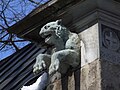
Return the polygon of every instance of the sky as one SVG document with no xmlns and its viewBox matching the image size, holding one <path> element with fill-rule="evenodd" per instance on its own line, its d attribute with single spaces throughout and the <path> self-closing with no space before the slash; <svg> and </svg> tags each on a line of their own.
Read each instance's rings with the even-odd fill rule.
<svg viewBox="0 0 120 90">
<path fill-rule="evenodd" d="M 11 26 L 16 23 L 17 20 L 17 22 L 22 19 L 27 15 L 34 9 L 37 7 L 38 6 L 36 6 L 32 3 L 27 0 L 11 0 L 10 5 L 7 7 L 10 9 L 6 9 L 5 13 L 6 17 L 7 17 L 11 18 L 15 20 L 15 22 L 11 22 L 11 19 L 7 19 L 9 25 Z M 6 47 L 1 51 L 0 52 L 0 60 L 1 60 L 9 56 L 15 52 L 15 50 L 11 47 L 8 46 Z M 19 49 L 25 46 L 31 42 L 27 41 L 22 43 L 17 42 L 15 43 L 19 48 Z M 7 2 L 10 0 L 0 0 L 0 10 L 2 10 L 3 6 L 2 8 L 2 2 L 1 1 L 4 1 L 7 5 Z M 41 2 L 42 1 L 42 4 L 48 1 L 48 0 L 36 0 L 34 1 Z M 14 11 L 14 13 L 17 13 L 17 16 L 19 19 L 16 18 L 12 12 Z M 0 19 L 0 24 L 3 25 L 5 25 L 5 23 L 1 20 Z M 20 39 L 21 40 L 20 38 L 16 37 L 13 39 L 16 40 Z M 5 40 L 9 37 L 7 36 L 3 39 Z M 23 11 L 24 11 L 24 14 L 20 12 Z M 6 33 L 1 34 L 3 35 Z M 10 8 L 13 7 L 13 9 Z"/>
</svg>

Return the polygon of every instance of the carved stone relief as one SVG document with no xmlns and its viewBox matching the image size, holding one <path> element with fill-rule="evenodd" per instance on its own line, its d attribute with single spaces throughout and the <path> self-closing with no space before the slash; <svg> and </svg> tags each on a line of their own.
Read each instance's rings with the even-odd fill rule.
<svg viewBox="0 0 120 90">
<path fill-rule="evenodd" d="M 62 26 L 62 21 L 60 20 L 56 20 L 58 21 L 48 23 L 42 27 L 40 33 L 39 33 L 41 37 L 43 37 L 45 39 L 45 43 L 49 44 L 47 45 L 52 45 L 53 47 L 53 49 L 52 49 L 50 54 L 39 54 L 36 59 L 36 62 L 33 68 L 34 68 L 33 72 L 35 73 L 39 73 L 41 71 L 45 69 L 47 69 L 49 74 L 51 75 L 55 73 L 55 72 L 66 73 L 68 69 L 70 66 L 75 67 L 79 65 L 80 61 L 79 54 L 80 56 L 80 41 L 79 36 L 75 33 L 70 32 L 63 24 Z"/>
<path fill-rule="evenodd" d="M 33 67 L 33 72 L 36 74 L 40 73 L 40 72 L 45 70 L 46 68 L 46 72 L 39 77 L 42 78 L 40 77 L 43 77 L 41 76 L 45 77 L 39 80 L 39 78 L 38 79 L 33 85 L 31 85 L 32 87 L 36 86 L 36 89 L 34 90 L 43 90 L 47 84 L 52 81 L 48 81 L 47 83 L 48 78 L 50 80 L 53 75 L 58 72 L 62 74 L 65 74 L 68 70 L 71 67 L 76 68 L 80 63 L 80 40 L 78 34 L 70 32 L 67 28 L 63 25 L 61 20 L 59 20 L 52 22 L 48 23 L 41 28 L 40 33 L 39 33 L 42 38 L 44 38 L 46 44 L 47 43 L 48 45 L 52 45 L 53 47 L 50 54 L 39 54 L 36 58 L 36 62 L 34 66 Z M 46 85 L 42 85 L 44 83 L 46 83 Z M 44 76 L 42 75 L 47 74 L 49 74 Z M 41 87 L 38 86 L 40 86 L 41 84 Z M 27 87 L 28 88 L 31 86 Z"/>
<path fill-rule="evenodd" d="M 120 59 L 119 61 L 120 57 L 120 31 L 116 29 L 103 25 L 101 25 L 101 36 L 100 34 L 101 38 L 100 37 L 101 41 L 102 45 L 101 43 L 100 54 L 102 59 L 113 62 L 114 63 L 118 63 L 116 64 L 120 63 Z"/>
<path fill-rule="evenodd" d="M 103 43 L 105 47 L 111 50 L 116 51 L 118 50 L 120 46 L 120 42 L 117 34 L 115 33 L 117 32 L 113 32 L 115 31 L 110 28 L 105 28 L 102 33 L 103 33 Z"/>
</svg>

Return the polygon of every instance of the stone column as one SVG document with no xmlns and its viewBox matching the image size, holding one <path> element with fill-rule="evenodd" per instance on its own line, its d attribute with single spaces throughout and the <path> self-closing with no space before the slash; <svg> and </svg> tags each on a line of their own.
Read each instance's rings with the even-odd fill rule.
<svg viewBox="0 0 120 90">
<path fill-rule="evenodd" d="M 79 34 L 81 38 L 81 70 L 80 74 L 81 72 L 80 77 L 81 77 L 80 80 L 80 90 L 101 90 L 101 70 L 100 57 L 99 48 L 100 48 L 99 44 L 100 46 L 99 41 L 99 27 L 98 23 L 94 25 L 83 31 Z"/>
<path fill-rule="evenodd" d="M 100 75 L 101 71 L 101 68 L 99 56 L 100 56 L 99 51 L 99 30 L 98 23 L 97 23 L 85 30 L 80 33 L 79 32 L 79 36 L 81 39 L 81 63 L 80 67 L 76 68 L 78 69 L 67 71 L 69 72 L 65 75 L 59 80 L 57 80 L 53 83 L 49 85 L 48 84 L 47 90 L 101 90 L 101 73 Z"/>
<path fill-rule="evenodd" d="M 80 82 L 80 90 L 120 90 L 120 29 L 118 24 L 116 22 L 118 21 L 114 18 L 112 17 L 110 18 L 114 21 L 109 21 L 111 20 L 107 19 L 106 18 L 110 16 L 107 16 L 107 14 L 105 19 L 105 16 L 103 19 L 105 20 L 106 19 L 106 21 L 101 20 L 96 24 L 87 29 L 80 33 L 81 39 L 82 37 L 83 42 L 81 50 L 81 72 L 80 77 L 81 75 Z"/>
<path fill-rule="evenodd" d="M 78 6 L 74 7 L 69 11 L 69 15 L 64 16 L 63 20 L 64 19 L 71 19 L 72 23 L 72 24 L 68 26 L 73 29 L 69 29 L 72 30 L 78 33 L 80 38 L 81 38 L 81 65 L 79 69 L 79 67 L 74 71 L 65 75 L 67 76 L 61 79 L 63 80 L 59 80 L 53 83 L 54 87 L 53 90 L 120 90 L 120 11 L 120 2 L 117 0 L 92 0 L 95 2 L 94 3 L 89 0 L 86 0 L 82 3 L 78 4 Z M 86 6 L 91 6 L 88 8 L 83 8 L 82 5 L 86 7 Z M 94 10 L 88 13 L 87 10 L 92 10 L 90 9 L 94 9 Z M 83 16 L 85 11 L 87 15 Z M 94 6 L 96 7 L 92 7 L 92 6 Z M 88 4 L 89 1 L 89 5 Z"/>
<path fill-rule="evenodd" d="M 80 39 L 81 37 L 81 67 L 78 67 L 76 70 L 70 71 L 64 76 L 63 75 L 62 79 L 56 81 L 50 85 L 49 85 L 47 90 L 120 90 L 120 34 L 119 27 L 113 25 L 113 27 L 111 24 L 103 22 L 99 22 L 95 24 L 79 33 Z"/>
<path fill-rule="evenodd" d="M 106 23 L 102 23 L 104 22 L 100 23 L 100 44 L 101 42 L 100 47 L 100 53 L 101 69 L 101 90 L 120 90 L 120 29 L 117 25 Z"/>
</svg>

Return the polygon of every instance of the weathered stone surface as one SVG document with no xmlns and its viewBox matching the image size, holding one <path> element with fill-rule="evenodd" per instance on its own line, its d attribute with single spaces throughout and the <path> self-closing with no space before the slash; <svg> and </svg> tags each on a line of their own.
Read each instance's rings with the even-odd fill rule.
<svg viewBox="0 0 120 90">
<path fill-rule="evenodd" d="M 73 72 L 71 76 L 67 74 L 67 75 L 60 80 L 58 80 L 53 83 L 49 85 L 48 84 L 47 90 L 101 90 L 101 76 L 100 72 L 101 70 L 100 61 L 98 60 L 97 60 L 93 61 L 94 62 L 88 64 L 81 68 L 81 71 L 79 68 L 77 71 Z M 68 76 L 68 81 L 67 79 Z"/>
<path fill-rule="evenodd" d="M 46 90 L 62 90 L 61 83 L 60 79 L 59 81 L 58 79 L 57 81 L 49 85 L 48 85 Z"/>
<path fill-rule="evenodd" d="M 120 65 L 112 63 L 108 61 L 104 60 L 102 60 L 101 63 L 101 86 L 102 86 L 101 90 L 120 90 Z"/>
<path fill-rule="evenodd" d="M 120 43 L 119 44 L 120 39 L 119 30 L 107 27 L 109 29 L 104 29 L 106 26 L 99 28 L 99 26 L 100 25 L 96 24 L 91 27 L 85 30 L 79 34 L 80 37 L 82 41 L 81 42 L 81 68 L 76 70 L 76 71 L 71 73 L 69 72 L 63 77 L 59 80 L 57 80 L 49 85 L 48 84 L 47 90 L 120 90 L 120 61 L 119 59 L 120 55 L 120 51 L 119 47 Z"/>
<path fill-rule="evenodd" d="M 100 72 L 101 78 L 101 90 L 120 90 L 120 31 L 119 27 L 112 25 L 114 24 L 107 23 L 103 22 L 105 23 L 101 23 L 100 26 L 100 39 L 99 37 L 100 43 L 100 56 L 101 74 Z M 112 18 L 112 17 L 110 18 L 114 20 L 116 18 Z M 115 24 L 115 21 L 114 22 Z"/>
<path fill-rule="evenodd" d="M 65 77 L 61 78 L 64 80 L 58 80 L 53 83 L 50 85 L 48 85 L 47 90 L 120 90 L 120 65 L 117 65 L 110 62 L 103 60 L 98 60 L 100 59 L 96 60 L 82 67 L 80 72 L 79 72 L 80 78 L 79 77 L 79 76 L 75 76 L 75 72 L 70 76 L 70 75 L 68 76 L 68 73 Z M 65 79 L 67 79 L 67 75 L 68 77 L 68 81 Z M 75 82 L 79 82 L 79 86 L 78 83 Z M 79 70 L 76 71 L 76 72 L 79 71 Z M 77 78 L 76 80 L 74 79 Z"/>
<path fill-rule="evenodd" d="M 47 69 L 50 76 L 57 72 L 63 73 L 62 74 L 67 72 L 67 71 L 70 66 L 74 68 L 78 66 L 80 63 L 80 56 L 79 58 L 80 52 L 80 39 L 78 35 L 78 34 L 68 31 L 70 30 L 64 26 L 62 22 L 62 20 L 55 20 L 57 21 L 50 22 L 43 26 L 40 31 L 40 36 L 44 38 L 46 44 L 54 46 L 52 49 L 50 54 L 40 54 L 37 56 L 35 65 L 33 67 L 33 71 L 34 73 L 38 73 L 43 70 L 46 69 Z"/>
<path fill-rule="evenodd" d="M 93 62 L 88 64 L 81 68 L 81 83 L 80 87 L 81 85 L 81 90 L 101 90 L 100 87 L 100 80 L 101 82 L 100 78 L 101 80 L 100 76 L 101 78 L 100 71 L 101 71 L 100 66 L 100 61 L 98 60 L 97 60 L 93 61 Z"/>
<path fill-rule="evenodd" d="M 91 27 L 85 30 L 79 34 L 81 39 L 81 66 L 87 65 L 86 64 L 91 62 L 97 59 L 98 57 L 99 59 L 99 35 L 98 24 L 96 24 Z"/>
<path fill-rule="evenodd" d="M 79 34 L 79 35 L 81 39 L 81 69 L 79 69 L 71 74 L 71 75 L 68 74 L 60 80 L 58 80 L 53 83 L 49 85 L 48 84 L 47 90 L 100 90 L 100 84 L 101 86 L 100 81 L 101 81 L 100 78 L 100 71 L 101 71 L 100 67 L 100 63 L 98 57 L 99 59 L 99 40 L 98 36 L 99 38 L 98 32 L 99 32 L 98 28 L 98 24 L 96 24 L 91 27 L 85 30 Z"/>
<path fill-rule="evenodd" d="M 101 59 L 106 60 L 113 63 L 118 64 L 120 64 L 120 59 L 119 61 L 120 57 L 120 32 L 119 28 L 115 29 L 117 28 L 112 28 L 112 26 L 108 25 L 101 24 L 101 33 L 100 38 L 101 42 L 100 46 L 101 44 L 100 49 L 100 55 Z"/>
<path fill-rule="evenodd" d="M 60 79 L 61 80 L 56 80 L 55 82 L 48 85 L 47 90 L 75 90 L 75 86 L 74 73 L 70 73 L 72 74 L 67 74 Z"/>
<path fill-rule="evenodd" d="M 58 20 L 51 22 L 48 23 L 41 28 L 40 33 L 39 33 L 42 38 L 44 38 L 46 44 L 51 45 L 49 46 L 53 46 L 51 52 L 46 54 L 42 54 L 40 53 L 36 58 L 36 62 L 34 66 L 33 67 L 33 71 L 36 75 L 37 74 L 46 69 L 47 69 L 47 74 L 48 72 L 49 78 L 50 78 L 48 84 L 47 82 L 46 87 L 51 81 L 52 83 L 51 79 L 56 72 L 58 72 L 62 74 L 62 75 L 66 73 L 69 69 L 70 67 L 75 68 L 79 66 L 81 60 L 80 59 L 80 40 L 79 35 L 70 31 L 69 30 L 69 29 L 64 26 L 61 19 L 59 20 Z M 36 89 L 40 89 L 42 90 L 42 86 Z M 39 81 L 43 83 L 44 83 L 44 79 L 43 81 Z M 59 78 L 55 77 L 53 77 L 57 79 Z M 46 77 L 47 79 L 48 77 L 48 76 Z M 56 85 L 55 83 L 54 87 Z M 69 78 L 68 79 L 69 81 Z M 53 80 L 54 82 L 54 79 Z"/>
</svg>

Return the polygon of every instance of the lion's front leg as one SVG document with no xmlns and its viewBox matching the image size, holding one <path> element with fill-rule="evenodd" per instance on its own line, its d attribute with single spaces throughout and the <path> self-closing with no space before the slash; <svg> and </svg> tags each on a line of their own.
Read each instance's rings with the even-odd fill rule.
<svg viewBox="0 0 120 90">
<path fill-rule="evenodd" d="M 48 69 L 50 65 L 51 61 L 51 56 L 47 54 L 39 54 L 36 58 L 36 62 L 33 67 L 33 72 L 36 73 L 36 74 L 45 69 Z"/>
<path fill-rule="evenodd" d="M 50 75 L 56 73 L 54 72 L 59 71 L 61 73 L 66 73 L 67 69 L 68 71 L 69 66 L 75 67 L 79 65 L 80 60 L 79 59 L 79 53 L 78 53 L 74 50 L 68 49 L 64 49 L 66 50 L 62 50 L 54 53 L 53 54 L 51 57 L 51 64 L 49 68 L 49 73 Z"/>
</svg>

